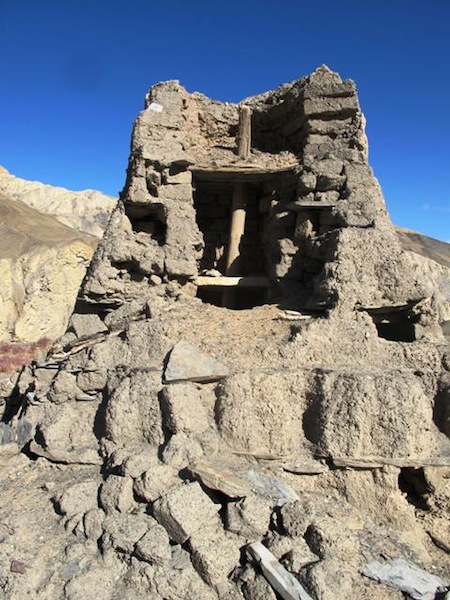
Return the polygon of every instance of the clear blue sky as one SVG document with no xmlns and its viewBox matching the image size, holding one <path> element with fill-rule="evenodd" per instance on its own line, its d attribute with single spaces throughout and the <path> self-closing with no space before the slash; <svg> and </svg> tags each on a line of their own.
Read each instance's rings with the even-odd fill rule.
<svg viewBox="0 0 450 600">
<path fill-rule="evenodd" d="M 94 188 L 116 195 L 124 185 L 132 123 L 143 106 L 144 93 L 155 82 L 176 78 L 188 89 L 225 101 L 237 101 L 307 74 L 323 63 L 357 82 L 362 109 L 367 118 L 371 165 L 380 181 L 394 222 L 450 242 L 450 0 L 230 0 L 222 2 L 198 0 L 0 0 L 0 48 L 1 56 L 0 95 L 0 163 L 16 175 L 74 189 Z"/>
</svg>

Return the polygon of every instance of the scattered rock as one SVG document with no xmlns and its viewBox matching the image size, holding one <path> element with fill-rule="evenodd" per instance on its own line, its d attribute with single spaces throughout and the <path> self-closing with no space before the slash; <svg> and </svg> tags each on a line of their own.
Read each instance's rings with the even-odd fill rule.
<svg viewBox="0 0 450 600">
<path fill-rule="evenodd" d="M 167 563 L 172 559 L 172 555 L 169 537 L 164 527 L 155 522 L 155 523 L 144 535 L 137 543 L 135 547 L 135 553 L 138 558 L 153 564 L 165 565 Z"/>
<path fill-rule="evenodd" d="M 245 481 L 234 474 L 227 468 L 221 467 L 220 462 L 213 463 L 203 462 L 199 462 L 189 468 L 191 473 L 202 482 L 205 487 L 218 491 L 231 498 L 239 498 L 244 497 L 250 494 L 250 487 Z"/>
<path fill-rule="evenodd" d="M 217 513 L 220 507 L 212 502 L 202 490 L 197 482 L 181 486 L 170 492 L 155 502 L 153 508 L 155 517 L 160 524 L 164 526 L 172 540 L 181 544 L 191 537 L 192 534 L 209 524 L 217 520 Z"/>
<path fill-rule="evenodd" d="M 448 588 L 442 579 L 430 574 L 411 563 L 403 559 L 399 558 L 387 563 L 374 562 L 367 565 L 362 571 L 364 575 L 381 583 L 398 589 L 406 593 L 414 600 L 434 600 L 437 594 L 447 592 Z"/>
<path fill-rule="evenodd" d="M 25 574 L 26 572 L 26 565 L 21 561 L 14 559 L 12 559 L 10 565 L 10 571 L 14 573 Z"/>
<path fill-rule="evenodd" d="M 214 381 L 227 376 L 229 371 L 223 362 L 204 353 L 194 346 L 184 341 L 179 341 L 172 349 L 170 353 L 164 375 L 165 382 L 195 381 L 200 382 Z"/>
<path fill-rule="evenodd" d="M 98 493 L 99 485 L 97 481 L 93 480 L 87 480 L 76 483 L 65 490 L 57 500 L 59 511 L 68 518 L 78 514 L 83 514 L 92 509 L 96 509 L 98 506 Z"/>
</svg>

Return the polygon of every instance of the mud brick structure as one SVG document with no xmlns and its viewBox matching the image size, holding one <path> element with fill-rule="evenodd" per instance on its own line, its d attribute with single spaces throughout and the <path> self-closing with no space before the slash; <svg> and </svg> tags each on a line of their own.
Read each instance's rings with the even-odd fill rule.
<svg viewBox="0 0 450 600">
<path fill-rule="evenodd" d="M 66 529 L 54 527 L 59 553 L 79 561 L 66 567 L 62 598 L 75 600 L 91 587 L 106 600 L 134 598 L 253 600 L 283 598 L 400 600 L 420 577 L 422 599 L 444 593 L 449 565 L 450 451 L 450 354 L 439 323 L 438 297 L 401 246 L 384 204 L 381 190 L 368 164 L 368 147 L 354 83 L 321 66 L 313 74 L 237 104 L 215 102 L 172 81 L 152 86 L 134 126 L 126 184 L 83 285 L 69 328 L 43 361 L 22 373 L 8 408 L 22 417 L 8 423 L 10 439 L 20 438 L 39 465 L 59 465 L 51 495 Z M 42 551 L 40 564 L 47 577 L 40 587 L 51 599 L 61 597 L 51 557 Z"/>
<path fill-rule="evenodd" d="M 380 189 L 368 165 L 364 116 L 360 113 L 354 82 L 343 80 L 323 66 L 309 77 L 282 86 L 273 92 L 246 99 L 239 105 L 217 103 L 199 94 L 190 94 L 174 80 L 154 86 L 147 95 L 145 108 L 135 123 L 126 185 L 122 196 L 123 204 L 114 217 L 109 230 L 109 243 L 103 244 L 83 293 L 97 301 L 108 303 L 139 297 L 150 284 L 177 286 L 186 293 L 217 305 L 244 308 L 275 301 L 306 309 L 322 310 L 344 305 L 370 311 L 375 320 L 393 324 L 387 335 L 414 338 L 412 307 L 430 295 L 414 279 L 388 217 Z M 242 137 L 247 147 L 242 151 Z"/>
</svg>

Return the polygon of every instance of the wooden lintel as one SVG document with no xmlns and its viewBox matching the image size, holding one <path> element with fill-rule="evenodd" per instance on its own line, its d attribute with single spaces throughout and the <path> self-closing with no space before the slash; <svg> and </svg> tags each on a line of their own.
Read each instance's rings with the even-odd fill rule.
<svg viewBox="0 0 450 600">
<path fill-rule="evenodd" d="M 297 165 L 297 163 L 278 168 L 272 168 L 262 165 L 257 165 L 250 163 L 237 163 L 233 164 L 218 166 L 201 165 L 191 167 L 190 169 L 195 177 L 200 180 L 219 180 L 231 182 L 248 181 L 253 181 L 257 182 L 269 179 L 277 175 L 292 171 Z"/>
<path fill-rule="evenodd" d="M 198 287 L 238 287 L 262 287 L 260 288 L 268 287 L 269 283 L 269 279 L 267 277 L 249 276 L 229 276 L 231 277 L 223 276 L 218 277 L 198 276 L 195 282 Z"/>
</svg>

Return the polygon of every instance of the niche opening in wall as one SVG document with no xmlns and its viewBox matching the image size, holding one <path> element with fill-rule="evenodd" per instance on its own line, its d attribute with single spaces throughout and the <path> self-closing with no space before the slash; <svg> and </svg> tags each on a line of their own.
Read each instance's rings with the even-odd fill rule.
<svg viewBox="0 0 450 600">
<path fill-rule="evenodd" d="M 207 303 L 237 309 L 245 309 L 264 304 L 267 300 L 267 273 L 266 254 L 264 246 L 264 235 L 268 210 L 263 200 L 263 186 L 261 182 L 253 180 L 238 183 L 242 186 L 245 199 L 245 229 L 239 244 L 238 262 L 235 269 L 227 269 L 227 260 L 229 248 L 234 198 L 236 182 L 220 174 L 210 178 L 203 176 L 199 177 L 194 175 L 194 202 L 197 223 L 204 240 L 204 249 L 198 263 L 199 278 L 197 296 Z"/>
<path fill-rule="evenodd" d="M 404 342 L 414 342 L 416 339 L 415 324 L 417 321 L 417 315 L 413 314 L 410 305 L 401 305 L 403 306 L 379 307 L 365 309 L 372 318 L 378 332 L 378 336 L 389 341 Z"/>
<path fill-rule="evenodd" d="M 160 246 L 164 244 L 166 240 L 166 222 L 164 208 L 161 204 L 127 204 L 124 212 L 130 221 L 134 233 L 144 233 L 148 234 L 157 241 Z"/>
</svg>

